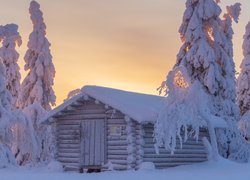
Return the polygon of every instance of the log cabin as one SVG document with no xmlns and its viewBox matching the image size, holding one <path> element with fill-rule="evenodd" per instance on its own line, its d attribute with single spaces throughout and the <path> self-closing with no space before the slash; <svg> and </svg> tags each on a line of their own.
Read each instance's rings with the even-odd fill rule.
<svg viewBox="0 0 250 180">
<path fill-rule="evenodd" d="M 45 119 L 44 123 L 55 126 L 56 152 L 55 158 L 62 163 L 66 171 L 76 171 L 83 172 L 84 170 L 93 171 L 120 170 L 135 170 L 139 169 L 143 163 L 153 163 L 155 167 L 159 169 L 176 166 L 202 162 L 207 160 L 208 152 L 202 141 L 203 136 L 209 138 L 207 127 L 200 129 L 199 140 L 190 137 L 184 144 L 178 145 L 173 155 L 163 147 L 159 149 L 159 153 L 156 153 L 154 135 L 154 125 L 163 102 L 164 97 L 131 92 L 103 87 L 93 86 L 85 86 L 80 93 L 65 102 L 53 110 L 49 114 Z"/>
</svg>

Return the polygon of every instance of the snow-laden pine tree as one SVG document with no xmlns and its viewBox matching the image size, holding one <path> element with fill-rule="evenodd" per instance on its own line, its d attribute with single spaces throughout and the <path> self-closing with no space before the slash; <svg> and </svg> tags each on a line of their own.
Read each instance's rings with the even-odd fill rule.
<svg viewBox="0 0 250 180">
<path fill-rule="evenodd" d="M 8 165 L 12 165 L 16 164 L 14 155 L 11 153 L 10 148 L 10 144 L 12 140 L 11 121 L 13 120 L 13 116 L 11 112 L 11 96 L 9 92 L 6 88 L 6 70 L 4 65 L 2 61 L 0 61 L 0 116 L 0 164 L 0 168 L 7 167 Z"/>
<path fill-rule="evenodd" d="M 241 70 L 240 74 L 237 80 L 237 102 L 239 106 L 241 111 L 242 117 L 239 123 L 239 126 L 244 136 L 249 139 L 250 137 L 250 21 L 246 26 L 246 31 L 243 38 L 244 38 L 243 44 L 242 49 L 243 47 L 243 52 L 244 58 L 240 66 Z"/>
<path fill-rule="evenodd" d="M 244 37 L 243 48 L 243 52 L 244 58 L 242 62 L 240 67 L 241 69 L 241 71 L 237 81 L 237 101 L 241 111 L 242 116 L 243 115 L 248 111 L 250 110 L 250 22 L 249 22 L 246 27 L 246 31 Z"/>
<path fill-rule="evenodd" d="M 186 10 L 183 18 L 183 22 L 179 30 L 183 44 L 177 57 L 177 64 L 174 66 L 185 66 L 192 81 L 199 80 L 208 94 L 213 98 L 215 105 L 212 111 L 216 116 L 227 116 L 232 117 L 235 121 L 237 114 L 237 108 L 234 102 L 236 97 L 235 88 L 235 77 L 232 75 L 235 73 L 234 64 L 229 55 L 225 51 L 225 41 L 227 38 L 225 34 L 221 29 L 222 24 L 220 18 L 221 10 L 217 3 L 213 0 L 188 0 L 186 4 Z M 229 48 L 231 48 L 229 43 Z"/>
<path fill-rule="evenodd" d="M 29 35 L 28 49 L 26 53 L 24 58 L 25 62 L 25 69 L 28 73 L 21 85 L 21 89 L 19 97 L 18 104 L 20 108 L 24 108 L 35 103 L 40 104 L 43 108 L 47 110 L 51 110 L 51 106 L 55 105 L 56 98 L 52 87 L 54 83 L 55 69 L 52 60 L 52 56 L 50 52 L 50 44 L 46 37 L 46 26 L 44 22 L 43 15 L 40 9 L 40 5 L 35 1 L 31 1 L 29 10 L 31 19 L 33 24 L 33 32 Z"/>
<path fill-rule="evenodd" d="M 15 50 L 16 46 L 21 46 L 22 42 L 21 37 L 18 31 L 18 26 L 15 24 L 8 24 L 4 26 L 3 27 L 3 34 L 1 38 L 0 39 L 2 43 L 2 47 L 0 49 L 0 57 L 2 60 L 6 68 L 6 86 L 12 96 L 12 101 L 13 107 L 16 107 L 16 103 L 18 96 L 20 88 L 20 78 L 21 80 L 20 70 L 19 66 L 17 62 L 19 57 L 19 53 Z"/>
<path fill-rule="evenodd" d="M 183 44 L 177 56 L 177 62 L 173 70 L 180 68 L 187 72 L 181 75 L 186 74 L 183 79 L 190 79 L 189 88 L 183 88 L 187 91 L 190 91 L 184 99 L 180 98 L 176 93 L 170 93 L 176 88 L 170 88 L 165 105 L 162 110 L 157 121 L 155 131 L 158 146 L 164 144 L 166 148 L 175 143 L 176 136 L 182 141 L 180 134 L 181 130 L 187 131 L 187 124 L 181 122 L 188 122 L 195 127 L 196 137 L 199 129 L 197 127 L 203 125 L 199 119 L 205 120 L 208 124 L 211 127 L 209 120 L 214 121 L 219 119 L 223 119 L 228 123 L 229 130 L 222 139 L 224 142 L 228 142 L 232 145 L 226 147 L 224 152 L 232 153 L 231 147 L 236 147 L 239 138 L 237 130 L 236 123 L 239 117 L 239 110 L 235 103 L 236 99 L 235 82 L 235 66 L 233 60 L 232 35 L 233 35 L 231 18 L 238 18 L 240 8 L 237 4 L 233 7 L 228 7 L 228 14 L 224 21 L 220 18 L 221 10 L 217 1 L 211 0 L 186 0 L 186 8 L 181 26 L 179 30 Z M 206 98 L 207 108 L 205 109 L 198 105 L 193 104 L 193 107 L 188 110 L 182 106 L 184 104 L 188 105 L 187 99 L 190 94 L 195 95 L 193 86 L 198 83 L 201 89 L 197 90 L 197 94 L 207 94 Z M 185 117 L 183 114 L 192 114 L 195 112 L 196 116 Z M 180 73 L 177 70 L 177 74 L 173 75 L 172 82 L 179 78 L 174 77 Z M 173 131 L 166 131 L 172 122 Z M 176 103 L 170 99 L 180 99 L 181 103 Z M 214 130 L 210 129 L 210 136 L 215 136 Z M 175 85 L 177 84 L 167 82 L 167 86 Z M 205 101 L 203 97 L 196 100 Z M 176 121 L 172 121 L 171 117 L 175 117 Z M 232 136 L 237 136 L 237 138 L 231 139 Z M 174 94 L 175 98 L 171 97 L 171 94 Z M 213 143 L 216 150 L 216 142 Z M 229 154 L 222 154 L 229 157 Z M 239 159 L 244 157 L 234 157 Z M 233 13 L 229 10 L 235 10 Z"/>
<path fill-rule="evenodd" d="M 55 105 L 56 98 L 52 87 L 54 82 L 55 70 L 54 66 L 52 62 L 52 57 L 50 51 L 50 44 L 46 37 L 46 26 L 44 22 L 43 15 L 40 9 L 40 5 L 36 1 L 32 0 L 30 4 L 29 10 L 31 19 L 33 24 L 33 32 L 29 35 L 28 49 L 24 57 L 25 61 L 25 69 L 28 73 L 21 85 L 21 90 L 19 94 L 18 102 L 18 106 L 22 109 L 25 115 L 28 119 L 33 125 L 35 133 L 35 137 L 37 144 L 36 161 L 49 161 L 53 155 L 53 151 L 52 132 L 51 127 L 45 126 L 41 124 L 41 119 L 47 115 L 47 111 L 51 110 L 51 106 Z"/>
</svg>

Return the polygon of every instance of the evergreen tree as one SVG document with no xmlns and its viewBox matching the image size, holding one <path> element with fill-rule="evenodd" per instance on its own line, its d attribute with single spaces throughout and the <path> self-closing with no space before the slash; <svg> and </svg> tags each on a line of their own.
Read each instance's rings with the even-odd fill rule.
<svg viewBox="0 0 250 180">
<path fill-rule="evenodd" d="M 213 99 L 214 104 L 213 113 L 218 116 L 229 116 L 235 119 L 237 115 L 237 108 L 234 103 L 235 99 L 235 77 L 231 75 L 235 73 L 234 66 L 228 55 L 224 49 L 226 37 L 224 32 L 221 31 L 221 20 L 220 18 L 221 10 L 217 3 L 212 0 L 188 0 L 186 4 L 187 9 L 184 14 L 183 22 L 179 30 L 183 44 L 177 57 L 177 64 L 174 66 L 185 66 L 192 81 L 197 80 L 202 84 L 204 89 Z"/>
<path fill-rule="evenodd" d="M 233 60 L 233 55 L 232 38 L 233 34 L 232 25 L 232 19 L 238 20 L 240 9 L 240 4 L 236 4 L 232 6 L 227 7 L 227 13 L 224 17 L 224 21 L 220 18 L 221 10 L 217 1 L 211 0 L 187 0 L 182 23 L 179 31 L 183 44 L 177 56 L 177 62 L 173 69 L 168 76 L 167 85 L 169 90 L 165 105 L 157 121 L 155 131 L 157 141 L 159 146 L 165 143 L 165 147 L 175 144 L 176 134 L 182 140 L 180 133 L 181 129 L 187 130 L 187 123 L 194 128 L 197 137 L 198 131 L 204 120 L 211 127 L 210 120 L 215 121 L 222 119 L 226 121 L 228 126 L 228 130 L 225 134 L 223 131 L 219 137 L 223 145 L 223 150 L 222 155 L 227 157 L 231 156 L 232 159 L 245 160 L 249 153 L 240 136 L 236 123 L 239 118 L 239 110 L 235 103 L 236 99 L 235 83 L 235 66 Z M 177 90 L 171 86 L 180 85 L 175 83 L 176 79 L 190 79 L 187 88 L 180 88 L 185 90 L 178 90 L 178 93 L 169 92 Z M 189 95 L 196 95 L 203 98 L 194 98 L 194 101 L 205 101 L 207 105 L 202 102 L 190 105 L 190 100 Z M 208 128 L 211 136 L 216 140 L 213 128 Z M 170 114 L 176 114 L 176 121 L 172 122 Z M 181 71 L 183 78 L 175 77 L 179 73 L 179 69 L 185 69 Z M 174 130 L 166 131 L 166 129 L 171 123 Z M 217 148 L 217 143 L 212 141 L 213 148 Z M 181 114 L 189 114 L 192 116 L 189 118 Z M 194 87 L 201 87 L 196 92 Z M 181 103 L 174 103 L 175 99 Z M 235 150 L 236 147 L 241 150 Z M 188 94 L 186 91 L 190 91 Z M 228 147 L 228 141 L 230 144 Z"/>
<path fill-rule="evenodd" d="M 12 153 L 11 153 L 9 145 L 10 145 L 11 141 L 12 134 L 11 129 L 11 122 L 13 118 L 11 111 L 11 96 L 9 92 L 6 88 L 6 70 L 4 65 L 2 61 L 0 61 L 0 168 L 2 168 L 8 166 L 8 164 L 15 164 L 15 159 Z"/>
<path fill-rule="evenodd" d="M 248 111 L 250 110 L 250 22 L 249 22 L 246 27 L 246 31 L 244 37 L 243 48 L 243 52 L 244 58 L 242 62 L 240 67 L 241 69 L 241 71 L 237 81 L 237 101 L 241 111 L 242 116 L 243 115 Z"/>
<path fill-rule="evenodd" d="M 18 96 L 18 95 L 20 88 L 20 80 L 21 78 L 19 65 L 17 63 L 19 56 L 19 55 L 15 48 L 17 44 L 19 47 L 22 43 L 21 37 L 18 32 L 18 26 L 14 24 L 8 24 L 3 27 L 3 31 L 4 31 L 2 38 L 0 39 L 2 42 L 2 46 L 0 49 L 0 57 L 2 60 L 6 68 L 6 86 L 9 91 L 12 95 L 13 107 L 15 107 Z"/>
<path fill-rule="evenodd" d="M 18 104 L 20 108 L 24 108 L 28 106 L 36 103 L 41 105 L 44 109 L 49 110 L 51 109 L 51 105 L 55 105 L 56 98 L 52 87 L 54 82 L 55 70 L 54 66 L 52 62 L 52 57 L 50 51 L 50 44 L 46 37 L 46 26 L 43 19 L 43 15 L 40 9 L 40 5 L 35 1 L 31 1 L 29 10 L 31 18 L 33 25 L 33 32 L 29 35 L 28 49 L 24 57 L 25 61 L 25 69 L 28 73 L 21 85 L 21 91 L 19 97 Z"/>
</svg>

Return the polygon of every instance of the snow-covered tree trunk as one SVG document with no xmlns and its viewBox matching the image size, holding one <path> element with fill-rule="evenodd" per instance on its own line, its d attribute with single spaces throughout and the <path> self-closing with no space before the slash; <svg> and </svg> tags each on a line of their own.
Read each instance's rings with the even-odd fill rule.
<svg viewBox="0 0 250 180">
<path fill-rule="evenodd" d="M 35 1 L 31 1 L 29 10 L 31 18 L 33 25 L 33 32 L 29 35 L 28 49 L 24 57 L 25 61 L 25 69 L 28 73 L 21 85 L 21 91 L 19 95 L 18 105 L 20 108 L 24 108 L 35 103 L 40 104 L 43 108 L 47 110 L 51 110 L 51 105 L 55 105 L 56 98 L 52 87 L 54 83 L 55 71 L 54 66 L 52 62 L 52 57 L 50 51 L 50 44 L 46 37 L 46 26 L 43 19 L 43 15 L 40 9 L 40 5 Z"/>
<path fill-rule="evenodd" d="M 20 78 L 21 80 L 20 70 L 19 66 L 17 62 L 19 57 L 19 55 L 15 48 L 17 44 L 19 47 L 22 43 L 21 37 L 19 34 L 18 30 L 18 26 L 14 24 L 8 24 L 4 26 L 3 27 L 3 35 L 0 39 L 2 42 L 2 46 L 0 49 L 0 57 L 2 60 L 6 68 L 6 86 L 12 96 L 12 100 L 13 108 L 17 107 L 16 106 L 16 103 L 18 96 L 20 88 Z"/>
</svg>

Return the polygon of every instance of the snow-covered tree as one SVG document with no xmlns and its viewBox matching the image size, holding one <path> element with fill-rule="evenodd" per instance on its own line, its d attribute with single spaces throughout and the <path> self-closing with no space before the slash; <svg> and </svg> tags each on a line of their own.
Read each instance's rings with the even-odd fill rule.
<svg viewBox="0 0 250 180">
<path fill-rule="evenodd" d="M 2 46 L 0 49 L 0 57 L 2 60 L 6 68 L 6 86 L 9 91 L 12 95 L 13 107 L 15 107 L 18 96 L 18 95 L 20 88 L 20 78 L 21 80 L 20 70 L 19 66 L 17 62 L 19 57 L 19 53 L 15 50 L 16 45 L 21 46 L 22 42 L 21 37 L 18 31 L 18 26 L 15 24 L 8 24 L 2 27 L 3 31 L 3 34 L 1 38 L 0 36 L 0 41 L 2 41 Z"/>
<path fill-rule="evenodd" d="M 31 18 L 33 25 L 33 32 L 29 35 L 28 49 L 24 57 L 25 61 L 25 69 L 28 73 L 21 85 L 21 90 L 19 96 L 18 104 L 20 108 L 24 108 L 35 103 L 40 104 L 43 108 L 47 110 L 51 110 L 51 105 L 55 105 L 56 98 L 52 87 L 54 82 L 55 70 L 54 66 L 52 62 L 52 56 L 50 52 L 50 44 L 46 37 L 46 26 L 43 19 L 43 14 L 40 9 L 40 5 L 35 1 L 31 1 L 29 10 Z"/>
<path fill-rule="evenodd" d="M 39 104 L 38 103 L 30 105 L 24 109 L 23 110 L 26 117 L 28 118 L 29 122 L 32 122 L 34 129 L 35 133 L 35 137 L 37 144 L 36 149 L 38 150 L 33 154 L 36 155 L 35 160 L 39 162 L 47 162 L 51 161 L 54 157 L 55 149 L 55 141 L 53 133 L 54 133 L 55 128 L 52 127 L 54 126 L 43 125 L 41 121 L 44 117 L 46 117 L 48 112 Z"/>
<path fill-rule="evenodd" d="M 11 112 L 11 96 L 9 92 L 6 88 L 6 72 L 5 67 L 2 61 L 0 61 L 0 168 L 8 166 L 10 164 L 16 164 L 15 159 L 13 155 L 10 150 L 10 145 L 12 138 L 11 126 L 11 122 L 13 118 L 13 116 Z"/>
<path fill-rule="evenodd" d="M 236 100 L 236 94 L 235 87 L 236 83 L 235 78 L 235 66 L 233 61 L 232 34 L 233 36 L 232 25 L 232 18 L 237 21 L 240 8 L 239 4 L 234 5 L 227 8 L 227 13 L 224 20 L 220 19 L 221 10 L 218 4 L 219 1 L 209 0 L 186 0 L 186 8 L 181 26 L 179 30 L 183 44 L 177 56 L 177 62 L 174 69 L 182 67 L 187 72 L 185 76 L 190 80 L 190 87 L 197 86 L 194 84 L 200 84 L 198 89 L 188 88 L 187 91 L 194 96 L 197 94 L 206 94 L 208 104 L 204 114 L 203 106 L 194 106 L 194 110 L 190 109 L 189 113 L 195 112 L 197 116 L 191 116 L 192 118 L 196 118 L 196 120 L 193 119 L 189 125 L 197 130 L 197 122 L 201 116 L 205 121 L 211 117 L 214 119 L 223 119 L 227 122 L 229 129 L 224 138 L 222 138 L 224 143 L 230 142 L 230 146 L 225 146 L 225 152 L 228 151 L 237 155 L 232 158 L 237 159 L 243 158 L 249 153 L 244 154 L 245 146 L 240 149 L 243 153 L 235 152 L 235 147 L 239 147 L 237 143 L 242 142 L 237 129 L 236 122 L 239 117 L 239 110 L 235 102 Z M 186 126 L 187 117 L 181 115 L 177 116 L 178 120 L 173 122 L 170 118 L 174 118 L 169 114 L 175 114 L 179 112 L 183 112 L 183 103 L 177 103 L 180 105 L 173 105 L 171 99 L 179 99 L 171 97 L 174 93 L 170 93 L 175 89 L 169 89 L 168 95 L 166 98 L 166 104 L 159 116 L 156 125 L 155 132 L 158 145 L 164 144 L 166 148 L 173 143 L 175 137 L 173 132 L 179 134 L 182 128 Z M 161 127 L 168 127 L 172 123 L 172 134 Z M 214 136 L 214 130 L 209 129 L 210 135 Z M 184 100 L 185 104 L 187 104 L 188 95 Z M 169 113 L 169 106 L 173 107 Z M 215 144 L 213 148 L 217 148 Z M 196 90 L 196 93 L 191 92 Z"/>
<path fill-rule="evenodd" d="M 218 154 L 215 134 L 213 128 L 214 124 L 213 123 L 219 119 L 219 118 L 211 114 L 210 109 L 212 105 L 211 97 L 205 92 L 201 85 L 199 81 L 195 80 L 192 84 L 185 68 L 180 66 L 175 68 L 169 72 L 166 83 L 168 88 L 168 94 L 161 112 L 159 115 L 158 120 L 155 127 L 156 141 L 157 147 L 162 146 L 174 152 L 175 148 L 177 144 L 177 139 L 181 143 L 186 141 L 191 135 L 198 140 L 199 136 L 199 132 L 200 128 L 205 126 L 209 128 L 210 132 L 211 139 L 212 145 L 214 151 L 211 155 L 216 159 Z M 188 132 L 190 125 L 194 131 Z M 181 135 L 184 131 L 184 137 Z"/>
<path fill-rule="evenodd" d="M 241 111 L 242 115 L 246 113 L 246 112 L 250 110 L 250 22 L 249 22 L 246 27 L 246 31 L 244 37 L 243 48 L 243 52 L 244 58 L 242 62 L 240 67 L 241 69 L 241 71 L 237 81 L 237 101 Z"/>
<path fill-rule="evenodd" d="M 214 114 L 220 116 L 228 115 L 235 119 L 237 115 L 237 109 L 234 103 L 236 95 L 235 90 L 235 77 L 231 75 L 235 73 L 233 64 L 228 55 L 225 51 L 223 46 L 226 38 L 225 33 L 221 31 L 221 20 L 220 18 L 221 10 L 217 3 L 212 0 L 188 0 L 186 4 L 186 10 L 183 18 L 183 22 L 179 30 L 183 44 L 177 57 L 177 62 L 176 66 L 185 66 L 192 81 L 196 80 L 200 81 L 207 93 L 213 96 L 215 104 L 214 109 Z"/>
<path fill-rule="evenodd" d="M 35 134 L 32 122 L 21 110 L 17 109 L 12 112 L 15 117 L 14 121 L 11 123 L 11 127 L 12 133 L 13 138 L 10 144 L 11 150 L 15 156 L 16 160 L 19 165 L 24 165 L 30 163 L 35 162 L 38 156 L 39 156 L 39 152 L 38 143 Z"/>
</svg>

